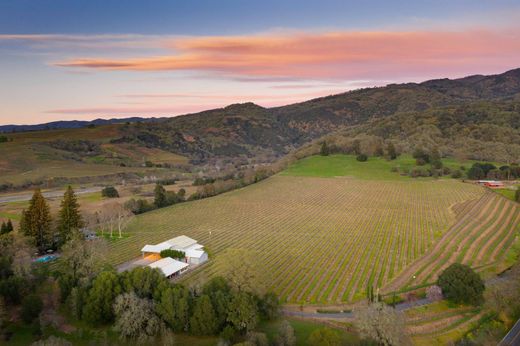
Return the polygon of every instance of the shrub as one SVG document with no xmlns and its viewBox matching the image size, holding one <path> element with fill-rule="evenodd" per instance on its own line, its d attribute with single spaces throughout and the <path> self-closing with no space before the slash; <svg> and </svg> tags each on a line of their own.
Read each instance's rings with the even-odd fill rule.
<svg viewBox="0 0 520 346">
<path fill-rule="evenodd" d="M 460 303 L 478 305 L 482 303 L 485 286 L 480 276 L 472 269 L 469 266 L 458 263 L 454 263 L 444 270 L 439 277 L 436 284 L 441 288 L 444 295 L 447 299 L 455 303 Z"/>
<path fill-rule="evenodd" d="M 185 259 L 186 255 L 185 254 L 183 251 L 174 250 L 170 249 L 167 249 L 160 252 L 160 254 L 161 258 L 170 257 L 174 259 Z"/>
<path fill-rule="evenodd" d="M 118 198 L 119 196 L 119 194 L 117 190 L 112 186 L 108 186 L 104 188 L 103 188 L 101 192 L 102 193 L 102 197 L 113 198 Z"/>
<path fill-rule="evenodd" d="M 368 159 L 367 155 L 363 154 L 359 154 L 356 158 L 357 161 L 362 162 L 366 162 Z"/>
<path fill-rule="evenodd" d="M 325 327 L 323 328 L 319 328 L 313 331 L 310 335 L 308 339 L 308 344 L 315 346 L 337 346 L 341 345 L 341 338 L 338 332 L 329 328 Z"/>
<path fill-rule="evenodd" d="M 22 320 L 26 323 L 30 323 L 39 316 L 43 308 L 43 303 L 41 299 L 38 295 L 34 294 L 30 294 L 25 297 L 22 302 L 22 307 L 21 314 Z"/>
<path fill-rule="evenodd" d="M 460 170 L 456 170 L 452 172 L 451 177 L 455 179 L 459 179 L 462 178 L 462 172 Z"/>
</svg>

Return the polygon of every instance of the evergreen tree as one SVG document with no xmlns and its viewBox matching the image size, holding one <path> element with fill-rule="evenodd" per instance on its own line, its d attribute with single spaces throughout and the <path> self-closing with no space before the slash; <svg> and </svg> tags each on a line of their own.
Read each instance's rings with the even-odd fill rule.
<svg viewBox="0 0 520 346">
<path fill-rule="evenodd" d="M 321 156 L 328 156 L 329 154 L 329 149 L 326 142 L 323 142 L 321 146 L 320 153 Z"/>
<path fill-rule="evenodd" d="M 73 231 L 78 230 L 83 227 L 84 223 L 81 215 L 79 211 L 79 205 L 77 199 L 73 190 L 71 186 L 68 186 L 61 203 L 61 208 L 59 214 L 58 225 L 58 229 L 60 238 L 61 245 L 72 238 Z"/>
<path fill-rule="evenodd" d="M 13 231 L 14 229 L 11 219 L 8 219 L 7 223 L 6 224 L 6 232 L 8 233 Z"/>
<path fill-rule="evenodd" d="M 158 184 L 157 183 L 154 192 L 154 203 L 158 209 L 166 206 L 167 202 L 166 191 L 162 185 Z"/>
<path fill-rule="evenodd" d="M 41 252 L 45 250 L 53 243 L 52 235 L 50 210 L 46 201 L 41 193 L 40 189 L 36 189 L 31 200 L 30 199 L 29 207 L 22 215 L 22 219 L 20 223 L 20 229 L 23 234 L 34 238 L 36 245 Z"/>
<path fill-rule="evenodd" d="M 517 188 L 516 192 L 515 193 L 515 201 L 520 203 L 520 188 Z"/>
<path fill-rule="evenodd" d="M 88 293 L 88 298 L 84 307 L 83 316 L 85 320 L 93 325 L 98 325 L 111 322 L 113 321 L 114 317 L 113 305 L 117 296 L 123 292 L 117 274 L 109 271 L 105 271 L 100 273 L 93 282 L 92 286 Z"/>
<path fill-rule="evenodd" d="M 202 295 L 196 302 L 192 316 L 190 320 L 190 324 L 191 332 L 195 335 L 212 335 L 216 333 L 217 329 L 217 319 L 210 299 L 208 295 Z"/>
<path fill-rule="evenodd" d="M 248 293 L 242 291 L 235 294 L 230 303 L 228 309 L 228 313 L 227 320 L 233 327 L 237 331 L 246 333 L 256 327 L 258 320 L 258 312 L 256 303 L 253 297 Z"/>
<path fill-rule="evenodd" d="M 6 234 L 7 232 L 7 226 L 5 222 L 2 222 L 2 223 L 0 227 L 0 234 Z"/>
<path fill-rule="evenodd" d="M 389 142 L 387 146 L 387 153 L 388 157 L 390 160 L 394 160 L 396 159 L 398 155 L 395 147 L 392 142 Z"/>
</svg>

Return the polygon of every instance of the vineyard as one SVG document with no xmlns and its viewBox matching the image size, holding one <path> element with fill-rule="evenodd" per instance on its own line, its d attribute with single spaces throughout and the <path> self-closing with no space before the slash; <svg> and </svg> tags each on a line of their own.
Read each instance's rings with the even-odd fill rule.
<svg viewBox="0 0 520 346">
<path fill-rule="evenodd" d="M 520 210 L 518 204 L 491 192 L 487 192 L 477 200 L 471 201 L 458 206 L 455 210 L 458 215 L 456 223 L 445 233 L 428 253 L 408 267 L 392 282 L 386 287 L 386 291 L 396 290 L 408 286 L 413 286 L 435 281 L 439 273 L 449 265 L 454 262 L 464 263 L 478 270 L 483 270 L 496 264 L 504 256 L 505 252 L 514 242 L 520 219 Z"/>
<path fill-rule="evenodd" d="M 173 206 L 142 215 L 131 224 L 127 237 L 112 243 L 111 260 L 116 264 L 135 258 L 144 244 L 159 242 L 177 235 L 185 234 L 206 245 L 213 259 L 218 259 L 189 274 L 189 280 L 203 279 L 219 273 L 231 248 L 244 249 L 256 257 L 260 268 L 266 268 L 271 287 L 287 303 L 334 303 L 352 301 L 364 297 L 368 285 L 391 288 L 431 281 L 435 274 L 449 263 L 458 260 L 476 266 L 486 265 L 499 259 L 514 239 L 513 227 L 520 216 L 517 206 L 499 196 L 474 185 L 461 183 L 453 180 L 403 180 L 397 181 L 307 177 L 279 175 L 257 184 L 212 198 Z"/>
</svg>

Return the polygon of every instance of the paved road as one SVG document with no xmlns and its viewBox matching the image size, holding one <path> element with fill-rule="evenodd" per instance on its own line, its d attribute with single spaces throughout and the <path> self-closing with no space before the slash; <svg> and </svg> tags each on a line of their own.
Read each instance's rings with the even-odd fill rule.
<svg viewBox="0 0 520 346">
<path fill-rule="evenodd" d="M 32 197 L 32 192 L 27 194 L 14 195 L 4 196 L 0 196 L 0 203 L 6 203 L 24 201 L 29 201 Z M 63 196 L 65 190 L 55 190 L 53 191 L 47 191 L 42 193 L 45 198 L 54 198 Z M 91 187 L 87 188 L 75 190 L 75 194 L 82 194 L 98 192 L 102 190 L 102 187 Z"/>
<path fill-rule="evenodd" d="M 308 312 L 289 310 L 284 309 L 282 311 L 285 315 L 305 318 L 326 319 L 339 319 L 343 318 L 348 319 L 353 318 L 353 312 L 330 313 Z M 430 304 L 432 301 L 426 298 L 412 302 L 408 302 L 397 304 L 395 308 L 399 311 L 404 311 L 416 307 Z"/>
<path fill-rule="evenodd" d="M 502 340 L 498 345 L 499 346 L 515 346 L 520 345 L 520 318 L 508 333 Z"/>
</svg>

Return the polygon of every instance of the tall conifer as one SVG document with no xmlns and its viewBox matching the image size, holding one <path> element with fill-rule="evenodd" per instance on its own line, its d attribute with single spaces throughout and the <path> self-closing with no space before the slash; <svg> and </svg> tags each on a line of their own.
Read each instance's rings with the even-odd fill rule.
<svg viewBox="0 0 520 346">
<path fill-rule="evenodd" d="M 79 204 L 76 197 L 74 192 L 71 186 L 68 186 L 61 203 L 61 208 L 59 214 L 58 225 L 58 229 L 60 237 L 60 245 L 72 238 L 72 233 L 76 230 L 78 230 L 85 225 L 79 210 Z"/>
<path fill-rule="evenodd" d="M 20 229 L 24 235 L 32 237 L 35 239 L 35 243 L 39 250 L 42 251 L 46 250 L 53 243 L 52 235 L 50 210 L 46 201 L 41 193 L 40 189 L 36 189 L 30 201 L 29 207 L 26 211 L 24 210 L 22 214 L 22 218 L 20 222 Z"/>
</svg>

